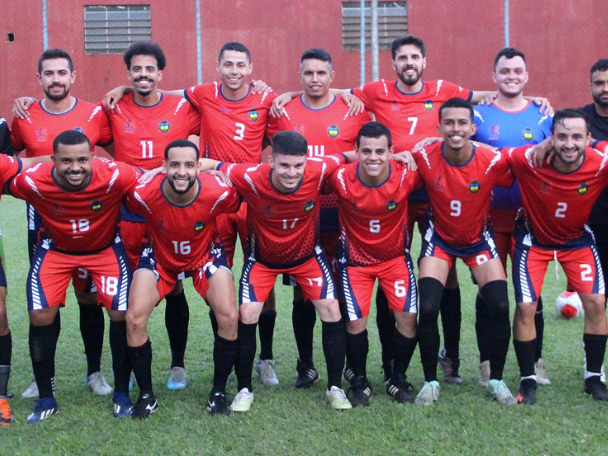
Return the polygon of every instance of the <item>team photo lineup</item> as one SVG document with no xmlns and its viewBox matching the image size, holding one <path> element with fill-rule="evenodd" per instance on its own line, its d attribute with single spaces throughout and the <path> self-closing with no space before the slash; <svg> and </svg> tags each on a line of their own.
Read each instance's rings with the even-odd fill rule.
<svg viewBox="0 0 608 456">
<path fill-rule="evenodd" d="M 16 93 L 11 122 L 0 117 L 0 180 L 5 194 L 26 201 L 29 263 L 26 287 L 32 381 L 21 397 L 34 399 L 32 411 L 11 409 L 9 387 L 13 343 L 6 310 L 7 285 L 4 258 L 0 263 L 0 424 L 38 423 L 56 414 L 55 355 L 61 327 L 60 311 L 72 281 L 86 358 L 86 387 L 95 395 L 111 396 L 113 418 L 146 419 L 159 408 L 152 382 L 152 345 L 147 322 L 163 313 L 170 347 L 156 342 L 154 350 L 171 351 L 167 389 L 180 390 L 189 386 L 185 363 L 190 311 L 184 288 L 189 280 L 208 308 L 213 336 L 213 382 L 207 397 L 200 398 L 210 415 L 227 415 L 265 405 L 254 400 L 254 383 L 280 385 L 272 349 L 277 310 L 287 313 L 290 307 L 276 304 L 275 287 L 290 287 L 297 389 L 308 389 L 322 380 L 326 405 L 335 411 L 368 406 L 374 393 L 367 372 L 367 356 L 381 356 L 385 393 L 397 403 L 431 406 L 440 399 L 440 382 L 460 386 L 460 331 L 475 332 L 479 359 L 478 380 L 489 400 L 502 405 L 536 404 L 538 385 L 551 385 L 542 352 L 544 328 L 542 287 L 550 262 L 560 263 L 567 278 L 567 290 L 558 297 L 558 310 L 566 318 L 583 315 L 584 379 L 578 387 L 595 400 L 608 402 L 604 365 L 608 329 L 604 271 L 608 270 L 608 107 L 608 59 L 599 59 L 589 70 L 591 103 L 554 112 L 549 100 L 523 93 L 528 79 L 525 53 L 515 48 L 497 49 L 492 74 L 495 91 L 471 90 L 445 80 L 425 80 L 426 48 L 422 38 L 407 34 L 392 41 L 391 54 L 395 79 L 381 79 L 352 89 L 331 87 L 335 74 L 330 53 L 321 48 L 304 49 L 299 62 L 300 91 L 276 94 L 265 81 L 251 79 L 252 58 L 245 44 L 228 41 L 218 52 L 216 81 L 178 90 L 162 90 L 161 83 L 167 60 L 159 42 L 134 42 L 123 55 L 130 85 L 111 89 L 100 102 L 90 103 L 70 94 L 77 79 L 71 56 L 62 49 L 46 49 L 39 58 L 36 72 L 42 94 Z M 477 287 L 474 328 L 462 327 L 461 283 L 472 280 Z M 520 385 L 506 385 L 503 372 L 511 343 L 520 373 Z M 106 381 L 101 366 L 107 312 L 113 382 Z M 318 317 L 325 365 L 323 380 L 312 359 Z M 371 352 L 366 323 L 374 306 L 381 353 Z M 416 388 L 407 379 L 411 368 L 423 372 L 424 384 Z M 469 268 L 471 275 L 456 274 L 457 258 Z M 242 271 L 233 271 L 235 256 L 243 252 Z M 417 347 L 422 366 L 409 366 Z M 235 376 L 237 388 L 230 392 L 229 376 Z M 421 251 L 410 253 L 414 237 Z"/>
</svg>

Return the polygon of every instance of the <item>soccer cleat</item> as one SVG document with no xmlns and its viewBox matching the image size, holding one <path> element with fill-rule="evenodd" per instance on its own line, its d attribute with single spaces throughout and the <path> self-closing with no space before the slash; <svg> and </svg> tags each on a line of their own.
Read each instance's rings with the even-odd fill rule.
<svg viewBox="0 0 608 456">
<path fill-rule="evenodd" d="M 608 392 L 605 384 L 601 380 L 600 376 L 593 376 L 585 379 L 584 390 L 585 392 L 593 397 L 593 399 L 603 401 L 608 401 Z"/>
<path fill-rule="evenodd" d="M 115 392 L 113 396 L 113 418 L 125 418 L 130 416 L 133 405 L 129 397 L 128 393 L 124 392 Z"/>
<path fill-rule="evenodd" d="M 260 368 L 260 383 L 267 386 L 275 386 L 279 385 L 279 380 L 276 374 L 276 370 L 274 361 L 269 359 L 270 360 L 260 360 L 259 366 Z"/>
<path fill-rule="evenodd" d="M 602 383 L 606 384 L 606 377 L 605 368 L 604 364 L 602 364 L 601 369 L 601 374 L 600 379 Z M 585 373 L 587 371 L 587 367 L 586 358 L 585 359 L 584 369 Z"/>
<path fill-rule="evenodd" d="M 485 361 L 481 362 L 479 366 L 479 372 L 478 381 L 480 386 L 487 387 L 490 379 L 490 364 L 489 359 Z"/>
<path fill-rule="evenodd" d="M 351 409 L 352 405 L 346 396 L 346 395 L 342 389 L 336 386 L 332 386 L 329 390 L 326 390 L 325 395 L 325 399 L 328 404 L 335 410 L 344 410 Z"/>
<path fill-rule="evenodd" d="M 171 369 L 170 376 L 167 382 L 167 388 L 170 390 L 180 390 L 186 388 L 187 384 L 186 372 L 184 368 L 180 367 L 172 367 Z"/>
<path fill-rule="evenodd" d="M 28 387 L 21 395 L 22 398 L 31 399 L 38 398 L 39 396 L 39 392 L 37 384 L 35 379 L 34 378 Z"/>
<path fill-rule="evenodd" d="M 154 394 L 152 393 L 147 393 L 140 396 L 137 401 L 133 406 L 130 414 L 131 418 L 136 419 L 147 419 L 150 415 L 152 413 L 156 411 L 158 407 L 158 404 Z"/>
<path fill-rule="evenodd" d="M 520 404 L 532 405 L 536 403 L 537 383 L 534 379 L 527 378 L 522 380 L 521 379 L 519 391 L 516 397 L 517 402 Z"/>
<path fill-rule="evenodd" d="M 11 408 L 6 398 L 0 398 L 0 425 L 9 425 L 14 422 L 14 416 L 12 412 Z"/>
<path fill-rule="evenodd" d="M 459 376 L 457 369 L 454 369 L 454 364 L 451 358 L 447 357 L 445 347 L 440 352 L 438 358 L 438 363 L 444 374 L 444 381 L 449 384 L 454 385 L 460 385 L 464 382 Z"/>
<path fill-rule="evenodd" d="M 413 390 L 413 386 L 409 383 L 405 381 L 405 375 L 398 375 L 396 379 L 394 380 L 391 378 L 386 386 L 386 393 L 390 396 L 396 401 L 400 403 L 414 403 L 414 398 L 411 392 Z"/>
<path fill-rule="evenodd" d="M 517 403 L 517 401 L 508 388 L 505 383 L 501 380 L 492 379 L 488 383 L 486 394 L 491 397 L 495 400 L 500 404 L 505 405 L 512 405 Z"/>
<path fill-rule="evenodd" d="M 86 384 L 87 388 L 97 395 L 104 396 L 111 394 L 113 390 L 111 386 L 107 383 L 103 375 L 99 370 L 86 378 Z"/>
<path fill-rule="evenodd" d="M 311 387 L 320 380 L 320 376 L 318 372 L 314 366 L 305 365 L 298 359 L 296 368 L 298 373 L 298 375 L 295 383 L 295 387 L 299 389 L 306 389 Z"/>
<path fill-rule="evenodd" d="M 434 404 L 439 398 L 440 390 L 440 384 L 436 381 L 432 381 L 430 382 L 425 382 L 423 387 L 418 394 L 414 401 L 416 405 L 426 406 L 430 406 Z"/>
<path fill-rule="evenodd" d="M 535 372 L 537 380 L 537 383 L 543 385 L 550 385 L 551 383 L 548 377 L 545 364 L 541 357 L 539 358 L 535 364 Z"/>
<path fill-rule="evenodd" d="M 344 370 L 343 375 L 344 380 L 350 383 L 355 377 L 355 374 L 351 367 L 348 365 L 347 365 Z"/>
<path fill-rule="evenodd" d="M 237 394 L 230 406 L 230 411 L 235 412 L 245 412 L 249 411 L 253 402 L 254 398 L 254 393 L 250 392 L 248 388 L 242 388 Z"/>
<path fill-rule="evenodd" d="M 218 392 L 216 393 L 210 393 L 208 400 L 207 409 L 212 415 L 230 415 L 230 409 L 227 403 L 227 398 L 225 392 Z"/>
<path fill-rule="evenodd" d="M 354 378 L 348 391 L 347 396 L 350 402 L 353 407 L 361 406 L 365 407 L 369 405 L 370 399 L 372 395 L 372 389 L 371 385 L 367 379 L 363 376 L 359 376 Z"/>
<path fill-rule="evenodd" d="M 58 406 L 55 398 L 41 398 L 36 400 L 34 408 L 32 413 L 28 416 L 27 420 L 29 424 L 36 424 L 42 420 L 44 420 L 57 413 L 58 409 Z"/>
</svg>

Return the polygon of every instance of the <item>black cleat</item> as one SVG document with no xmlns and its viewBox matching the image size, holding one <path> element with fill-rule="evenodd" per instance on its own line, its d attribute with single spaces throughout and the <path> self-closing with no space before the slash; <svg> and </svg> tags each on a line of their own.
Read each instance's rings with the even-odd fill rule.
<svg viewBox="0 0 608 456">
<path fill-rule="evenodd" d="M 131 417 L 134 419 L 146 419 L 158 408 L 158 404 L 154 394 L 152 393 L 147 393 L 140 396 L 137 401 L 133 406 L 131 413 Z"/>
<path fill-rule="evenodd" d="M 607 388 L 605 384 L 601 382 L 600 376 L 593 376 L 586 379 L 585 382 L 584 389 L 585 393 L 591 395 L 593 399 L 603 401 L 608 401 L 608 392 Z"/>
<path fill-rule="evenodd" d="M 363 376 L 359 376 L 352 379 L 351 386 L 347 392 L 347 396 L 351 403 L 353 407 L 361 406 L 365 407 L 369 405 L 370 399 L 372 395 L 372 389 L 371 385 L 367 379 Z"/>
<path fill-rule="evenodd" d="M 225 392 L 217 392 L 215 393 L 210 393 L 208 400 L 207 409 L 212 415 L 230 415 L 230 410 L 227 402 L 227 398 Z"/>
<path fill-rule="evenodd" d="M 310 388 L 316 383 L 320 380 L 320 376 L 318 372 L 314 366 L 310 365 L 305 365 L 298 359 L 296 368 L 298 373 L 298 376 L 296 380 L 295 387 L 299 389 L 305 389 Z"/>
<path fill-rule="evenodd" d="M 537 382 L 532 379 L 525 379 L 520 381 L 520 386 L 519 391 L 516 397 L 518 403 L 523 404 L 530 405 L 535 404 L 536 400 L 537 386 Z"/>
<path fill-rule="evenodd" d="M 397 402 L 402 403 L 414 403 L 414 396 L 412 395 L 413 389 L 413 385 L 405 381 L 406 376 L 402 375 L 398 375 L 394 381 L 391 377 L 388 382 L 386 386 L 386 391 L 388 395 L 394 398 Z"/>
<path fill-rule="evenodd" d="M 344 370 L 343 375 L 344 380 L 348 382 L 349 383 L 355 378 L 355 374 L 351 367 L 348 365 L 347 364 Z"/>
</svg>

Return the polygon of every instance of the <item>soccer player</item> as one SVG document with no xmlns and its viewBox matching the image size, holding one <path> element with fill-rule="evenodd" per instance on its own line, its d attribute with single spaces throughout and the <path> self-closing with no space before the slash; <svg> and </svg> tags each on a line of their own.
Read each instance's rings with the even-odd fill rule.
<svg viewBox="0 0 608 456">
<path fill-rule="evenodd" d="M 175 140 L 166 146 L 163 167 L 166 175 L 158 175 L 152 181 L 133 190 L 128 199 L 128 207 L 146 218 L 150 235 L 150 247 L 145 249 L 134 275 L 126 318 L 129 357 L 140 389 L 140 394 L 131 414 L 133 419 L 146 419 L 158 406 L 152 387 L 151 373 L 152 351 L 147 331 L 147 322 L 154 308 L 164 296 L 172 290 L 181 276 L 192 277 L 195 288 L 214 311 L 218 324 L 213 353 L 215 369 L 214 380 L 207 407 L 212 414 L 229 414 L 225 391 L 227 379 L 234 365 L 237 349 L 237 331 L 238 321 L 233 278 L 221 245 L 214 243 L 217 236 L 216 220 L 219 214 L 238 210 L 240 198 L 234 189 L 228 186 L 221 178 L 207 174 L 198 175 L 199 149 L 191 141 Z"/>
<path fill-rule="evenodd" d="M 492 188 L 496 186 L 509 187 L 513 182 L 506 159 L 500 153 L 470 144 L 469 138 L 475 131 L 473 108 L 467 101 L 460 98 L 452 98 L 439 107 L 439 125 L 437 130 L 444 140 L 427 147 L 415 156 L 420 175 L 427 189 L 430 202 L 429 215 L 420 253 L 418 290 L 420 298 L 419 311 L 418 338 L 425 383 L 414 402 L 419 405 L 432 405 L 439 397 L 440 388 L 437 379 L 437 360 L 440 343 L 437 322 L 444 286 L 450 269 L 457 258 L 461 258 L 470 269 L 478 285 L 490 315 L 490 379 L 486 393 L 502 404 L 515 404 L 515 399 L 502 379 L 502 375 L 510 338 L 509 308 L 506 277 L 491 232 L 487 225 Z"/>
<path fill-rule="evenodd" d="M 34 424 L 57 413 L 58 407 L 54 392 L 55 352 L 58 336 L 54 322 L 59 307 L 65 305 L 66 289 L 73 274 L 81 268 L 88 271 L 97 289 L 97 299 L 106 309 L 110 319 L 110 345 L 112 353 L 115 387 L 113 399 L 115 417 L 127 416 L 131 406 L 128 396 L 130 368 L 127 356 L 125 315 L 130 272 L 128 261 L 117 230 L 121 199 L 136 183 L 138 173 L 135 169 L 118 162 L 93 161 L 90 141 L 84 134 L 73 129 L 58 134 L 53 143 L 52 163 L 38 165 L 19 175 L 10 184 L 10 194 L 31 203 L 42 218 L 44 226 L 28 275 L 27 294 L 30 323 L 29 342 L 31 358 L 39 396 L 27 422 Z"/>
<path fill-rule="evenodd" d="M 366 327 L 373 288 L 377 278 L 385 291 L 397 323 L 393 334 L 394 356 L 393 370 L 386 390 L 388 394 L 400 403 L 413 402 L 414 398 L 410 393 L 405 374 L 416 345 L 416 329 L 417 295 L 413 267 L 408 249 L 407 216 L 408 197 L 412 190 L 421 185 L 417 172 L 408 171 L 406 166 L 389 159 L 392 152 L 391 135 L 387 127 L 378 122 L 369 122 L 360 129 L 356 141 L 357 162 L 344 165 L 331 175 L 326 187 L 334 192 L 338 200 L 341 233 L 337 257 L 344 310 L 346 317 L 347 349 L 354 376 L 350 383 L 349 398 L 352 405 L 368 405 L 373 390 L 366 374 L 366 361 L 368 350 L 368 340 Z"/>
<path fill-rule="evenodd" d="M 247 226 L 249 232 L 245 261 L 240 282 L 239 301 L 239 351 L 235 368 L 239 392 L 231 405 L 231 410 L 242 412 L 249 410 L 253 401 L 251 374 L 256 348 L 255 331 L 263 305 L 279 274 L 290 274 L 303 290 L 304 298 L 312 301 L 322 321 L 322 342 L 328 371 L 328 388 L 324 397 L 333 409 L 348 409 L 352 407 L 341 388 L 341 377 L 345 354 L 345 334 L 330 268 L 323 251 L 317 243 L 320 191 L 329 174 L 345 161 L 345 156 L 339 155 L 307 159 L 308 145 L 304 137 L 295 131 L 283 131 L 274 134 L 271 154 L 266 165 L 229 164 L 210 160 L 203 162 L 202 169 L 211 169 L 216 167 L 225 172 L 237 190 L 248 201 Z"/>
<path fill-rule="evenodd" d="M 28 117 L 14 119 L 11 126 L 11 137 L 13 148 L 17 151 L 26 150 L 25 157 L 50 156 L 53 152 L 53 141 L 57 135 L 67 129 L 73 129 L 84 133 L 92 144 L 105 145 L 110 139 L 101 135 L 107 125 L 107 118 L 101 106 L 91 104 L 70 95 L 71 85 L 75 82 L 76 76 L 70 55 L 62 49 L 50 49 L 43 52 L 38 62 L 38 80 L 42 87 L 45 97 L 31 106 Z M 104 317 L 101 308 L 97 306 L 97 297 L 87 290 L 91 279 L 85 269 L 75 273 L 74 282 L 75 291 L 80 311 L 80 328 L 87 358 L 87 387 L 96 394 L 109 395 L 113 389 L 108 385 L 101 372 L 101 361 L 104 331 Z M 28 204 L 28 250 L 31 261 L 35 252 L 42 219 L 34 211 L 31 204 Z M 31 398 L 38 396 L 37 385 L 33 382 L 21 396 Z M 60 315 L 57 311 L 56 332 L 60 331 Z"/>
<path fill-rule="evenodd" d="M 608 393 L 600 378 L 606 345 L 607 324 L 605 310 L 605 282 L 593 235 L 586 223 L 595 200 L 607 184 L 606 156 L 586 145 L 590 137 L 585 117 L 580 111 L 568 109 L 556 112 L 553 119 L 551 140 L 554 152 L 549 167 L 534 168 L 530 159 L 530 148 L 524 146 L 510 151 L 508 157 L 512 170 L 519 182 L 523 203 L 514 232 L 513 269 L 512 273 L 517 305 L 514 320 L 514 345 L 521 375 L 520 389 L 517 398 L 519 403 L 532 404 L 536 402 L 537 384 L 534 368 L 534 356 L 536 348 L 536 329 L 534 323 L 537 298 L 540 294 L 548 263 L 554 259 L 560 263 L 566 274 L 569 287 L 578 293 L 585 308 L 585 318 L 583 340 L 586 358 L 584 391 L 597 400 L 608 401 Z"/>
<path fill-rule="evenodd" d="M 279 118 L 270 118 L 268 130 L 271 135 L 276 131 L 293 130 L 302 134 L 308 140 L 308 158 L 330 155 L 354 149 L 356 137 L 360 128 L 371 119 L 367 111 L 355 116 L 348 115 L 349 106 L 339 97 L 330 93 L 330 86 L 335 76 L 331 56 L 327 51 L 319 48 L 313 48 L 304 52 L 301 57 L 298 75 L 303 86 L 303 94 L 293 100 L 283 107 L 284 114 Z M 304 301 L 301 289 L 295 287 L 294 294 L 292 320 L 299 356 L 296 367 L 298 374 L 295 384 L 297 388 L 309 388 L 320 378 L 313 361 L 313 335 L 316 317 L 315 309 L 310 302 Z M 339 235 L 337 210 L 335 196 L 324 194 L 321 198 L 320 223 L 321 244 L 330 264 L 333 264 Z M 262 359 L 262 371 L 264 362 L 272 362 Z"/>
<path fill-rule="evenodd" d="M 539 113 L 538 108 L 529 100 L 524 98 L 523 91 L 528 80 L 528 72 L 524 53 L 514 48 L 504 48 L 495 56 L 493 78 L 497 88 L 497 96 L 491 105 L 480 105 L 475 108 L 475 122 L 477 129 L 471 139 L 499 148 L 538 144 L 551 135 L 551 123 L 552 117 Z M 511 251 L 514 222 L 521 203 L 521 197 L 517 182 L 509 189 L 496 187 L 493 191 L 490 213 L 495 242 L 504 268 Z M 489 329 L 487 309 L 482 296 L 478 293 L 476 303 L 476 326 L 477 338 L 480 355 L 479 382 L 482 386 L 487 386 L 490 372 L 488 334 Z M 539 296 L 537 311 L 535 317 L 535 323 L 537 334 L 537 350 L 535 356 L 535 371 L 538 383 L 550 385 L 542 355 L 542 337 L 544 326 L 541 297 Z M 440 362 L 450 362 L 449 358 L 440 358 Z"/>
</svg>

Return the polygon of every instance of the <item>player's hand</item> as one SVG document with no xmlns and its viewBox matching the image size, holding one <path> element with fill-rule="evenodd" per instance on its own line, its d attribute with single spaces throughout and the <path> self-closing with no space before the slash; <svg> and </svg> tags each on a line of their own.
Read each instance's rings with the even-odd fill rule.
<svg viewBox="0 0 608 456">
<path fill-rule="evenodd" d="M 539 113 L 543 114 L 547 116 L 551 116 L 554 114 L 554 110 L 551 105 L 548 99 L 547 98 L 539 97 L 533 97 L 529 99 L 535 104 L 539 106 L 540 106 L 539 111 Z"/>
<path fill-rule="evenodd" d="M 342 99 L 349 107 L 347 114 L 349 116 L 357 116 L 365 111 L 365 107 L 361 99 L 348 92 L 344 93 L 344 92 L 340 94 Z"/>
<path fill-rule="evenodd" d="M 272 91 L 272 89 L 268 84 L 261 80 L 251 80 L 250 85 L 252 89 L 251 92 L 252 94 L 263 93 Z"/>
<path fill-rule="evenodd" d="M 554 154 L 553 143 L 550 137 L 542 141 L 542 142 L 535 145 L 527 152 L 529 155 L 530 161 L 534 167 L 540 168 L 543 167 L 546 157 L 546 163 L 549 164 Z"/>
<path fill-rule="evenodd" d="M 159 167 L 152 170 L 149 170 L 144 173 L 138 180 L 138 184 L 146 184 L 153 180 L 155 176 L 164 172 L 163 167 Z"/>
<path fill-rule="evenodd" d="M 31 97 L 21 97 L 14 100 L 13 108 L 12 111 L 15 118 L 24 119 L 30 116 L 28 111 L 30 106 L 36 102 L 36 99 Z"/>
<path fill-rule="evenodd" d="M 441 137 L 428 137 L 418 142 L 414 147 L 411 152 L 413 153 L 417 153 L 419 152 L 426 147 L 436 142 L 442 141 L 444 139 Z"/>
<path fill-rule="evenodd" d="M 270 110 L 270 114 L 273 118 L 277 118 L 277 119 L 282 117 L 284 113 L 284 106 L 292 100 L 293 98 L 292 94 L 289 92 L 279 95 L 273 102 Z"/>
<path fill-rule="evenodd" d="M 105 109 L 111 113 L 113 113 L 115 108 L 117 104 L 124 95 L 125 91 L 124 92 L 124 87 L 120 86 L 108 92 L 104 95 L 103 101 L 103 105 L 104 109 Z"/>
<path fill-rule="evenodd" d="M 230 187 L 234 186 L 232 184 L 232 183 L 228 177 L 222 172 L 218 170 L 207 170 L 201 172 L 206 173 L 215 176 L 220 179 L 227 185 Z"/>
<path fill-rule="evenodd" d="M 498 95 L 497 92 L 489 92 L 479 101 L 478 105 L 489 105 L 493 104 Z"/>
<path fill-rule="evenodd" d="M 416 162 L 413 157 L 412 153 L 409 151 L 403 151 L 396 154 L 393 154 L 391 158 L 399 163 L 405 164 L 408 170 L 412 171 L 416 171 L 418 168 Z"/>
</svg>

